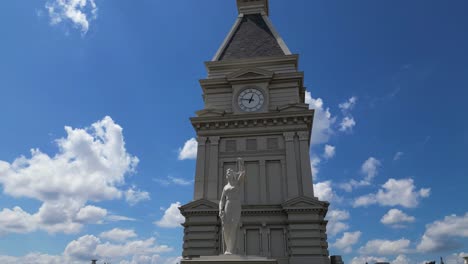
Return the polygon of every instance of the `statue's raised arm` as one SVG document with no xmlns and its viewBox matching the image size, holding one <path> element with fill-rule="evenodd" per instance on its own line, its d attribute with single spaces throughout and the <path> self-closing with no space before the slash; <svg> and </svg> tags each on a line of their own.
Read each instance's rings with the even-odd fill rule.
<svg viewBox="0 0 468 264">
<path fill-rule="evenodd" d="M 243 182 L 245 175 L 245 170 L 244 161 L 241 157 L 237 158 L 237 184 L 239 185 Z"/>
</svg>

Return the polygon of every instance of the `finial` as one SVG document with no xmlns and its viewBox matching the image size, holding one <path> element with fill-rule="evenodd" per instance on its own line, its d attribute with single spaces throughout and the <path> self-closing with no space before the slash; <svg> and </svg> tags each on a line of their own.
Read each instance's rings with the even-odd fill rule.
<svg viewBox="0 0 468 264">
<path fill-rule="evenodd" d="M 269 14 L 269 7 L 268 0 L 237 0 L 237 5 L 239 13 L 240 14 L 264 14 L 268 16 Z"/>
</svg>

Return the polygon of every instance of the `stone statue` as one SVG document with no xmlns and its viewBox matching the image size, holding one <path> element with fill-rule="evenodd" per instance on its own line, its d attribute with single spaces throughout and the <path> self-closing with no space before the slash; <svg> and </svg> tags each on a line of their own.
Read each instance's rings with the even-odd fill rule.
<svg viewBox="0 0 468 264">
<path fill-rule="evenodd" d="M 236 237 L 241 215 L 241 209 L 240 190 L 245 174 L 244 162 L 241 158 L 237 158 L 237 172 L 229 168 L 226 172 L 226 176 L 228 183 L 224 186 L 219 205 L 219 215 L 221 220 L 222 226 L 223 238 L 226 246 L 224 254 L 235 254 Z"/>
</svg>

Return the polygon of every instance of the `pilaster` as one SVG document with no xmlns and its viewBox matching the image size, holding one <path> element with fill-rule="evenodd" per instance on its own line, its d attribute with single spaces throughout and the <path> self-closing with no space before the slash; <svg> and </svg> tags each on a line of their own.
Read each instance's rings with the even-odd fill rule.
<svg viewBox="0 0 468 264">
<path fill-rule="evenodd" d="M 310 135 L 308 131 L 301 131 L 297 132 L 299 140 L 300 155 L 301 169 L 302 185 L 303 195 L 309 197 L 314 197 L 312 179 L 312 174 L 310 162 L 309 147 L 309 139 Z"/>
<path fill-rule="evenodd" d="M 288 198 L 296 197 L 299 195 L 298 188 L 297 175 L 296 158 L 294 146 L 294 142 L 295 132 L 286 132 L 283 134 L 284 136 L 286 152 L 286 164 L 287 176 L 288 194 Z"/>
<path fill-rule="evenodd" d="M 210 136 L 209 139 L 210 145 L 209 166 L 208 173 L 207 178 L 208 176 L 207 182 L 206 195 L 208 200 L 218 200 L 218 162 L 219 144 L 220 136 Z"/>
<path fill-rule="evenodd" d="M 194 200 L 198 200 L 203 198 L 204 197 L 204 193 L 205 171 L 205 159 L 206 145 L 207 137 L 197 137 L 198 146 L 197 153 L 196 169 L 194 187 Z"/>
</svg>

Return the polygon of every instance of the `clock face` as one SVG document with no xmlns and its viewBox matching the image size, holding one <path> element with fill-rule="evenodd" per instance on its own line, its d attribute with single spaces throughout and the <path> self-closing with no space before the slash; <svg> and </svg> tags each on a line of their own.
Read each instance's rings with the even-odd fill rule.
<svg viewBox="0 0 468 264">
<path fill-rule="evenodd" d="M 243 111 L 250 112 L 258 111 L 263 105 L 265 100 L 264 101 L 264 96 L 262 92 L 258 89 L 254 88 L 247 88 L 240 93 L 238 97 L 238 104 L 239 106 Z"/>
</svg>

